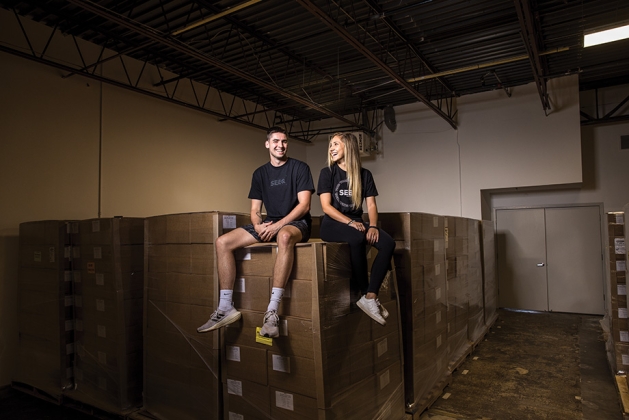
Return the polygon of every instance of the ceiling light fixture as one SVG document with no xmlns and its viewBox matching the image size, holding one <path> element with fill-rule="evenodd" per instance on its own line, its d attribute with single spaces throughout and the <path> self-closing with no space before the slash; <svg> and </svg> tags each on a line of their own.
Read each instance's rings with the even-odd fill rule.
<svg viewBox="0 0 629 420">
<path fill-rule="evenodd" d="M 584 35 L 584 47 L 588 47 L 605 43 L 616 41 L 623 39 L 629 38 L 629 24 L 624 26 L 616 27 L 611 29 L 603 30 Z"/>
</svg>

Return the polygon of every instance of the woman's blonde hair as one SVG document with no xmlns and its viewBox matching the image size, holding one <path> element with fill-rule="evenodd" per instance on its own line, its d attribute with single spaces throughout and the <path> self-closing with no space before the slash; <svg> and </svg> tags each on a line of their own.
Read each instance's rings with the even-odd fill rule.
<svg viewBox="0 0 629 420">
<path fill-rule="evenodd" d="M 351 133 L 339 133 L 334 134 L 330 142 L 336 137 L 338 137 L 345 147 L 344 158 L 347 170 L 347 173 L 349 188 L 354 209 L 362 208 L 362 193 L 361 170 L 361 161 L 359 151 L 357 138 Z M 331 168 L 334 163 L 328 148 L 328 154 L 327 165 Z"/>
</svg>

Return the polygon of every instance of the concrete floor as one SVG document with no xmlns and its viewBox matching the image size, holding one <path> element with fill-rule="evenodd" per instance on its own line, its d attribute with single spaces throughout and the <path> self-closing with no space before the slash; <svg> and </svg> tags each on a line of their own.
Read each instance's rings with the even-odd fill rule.
<svg viewBox="0 0 629 420">
<path fill-rule="evenodd" d="M 443 395 L 421 416 L 421 420 L 477 419 L 513 420 L 528 419 L 577 420 L 623 420 L 622 409 L 612 374 L 607 362 L 602 332 L 599 322 L 602 317 L 573 314 L 549 313 L 536 313 L 499 310 L 499 317 L 482 342 L 453 375 L 452 385 L 446 388 Z"/>
</svg>

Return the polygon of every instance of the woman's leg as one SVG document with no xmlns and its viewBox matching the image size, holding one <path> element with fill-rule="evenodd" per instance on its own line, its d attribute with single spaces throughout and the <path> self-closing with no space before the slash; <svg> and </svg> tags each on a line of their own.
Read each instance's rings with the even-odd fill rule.
<svg viewBox="0 0 629 420">
<path fill-rule="evenodd" d="M 366 252 L 366 238 L 365 233 L 343 223 L 338 222 L 328 217 L 324 217 L 320 229 L 320 235 L 323 240 L 329 242 L 344 242 L 348 243 L 350 250 L 350 258 L 351 262 L 353 283 L 351 284 L 351 288 L 364 294 L 368 284 L 368 266 Z"/>
<path fill-rule="evenodd" d="M 371 276 L 367 293 L 374 293 L 377 295 L 387 273 L 390 267 L 391 259 L 395 249 L 395 242 L 390 235 L 383 230 L 379 230 L 379 241 L 372 245 L 378 250 L 378 253 L 374 260 L 371 271 Z"/>
</svg>

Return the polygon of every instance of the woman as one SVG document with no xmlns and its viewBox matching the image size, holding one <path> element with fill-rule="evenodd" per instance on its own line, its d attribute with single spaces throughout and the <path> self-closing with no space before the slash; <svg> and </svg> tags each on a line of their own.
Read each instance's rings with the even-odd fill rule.
<svg viewBox="0 0 629 420">
<path fill-rule="evenodd" d="M 388 313 L 380 304 L 377 298 L 380 287 L 387 273 L 394 250 L 395 244 L 391 236 L 377 227 L 378 213 L 375 198 L 378 194 L 371 172 L 362 167 L 356 137 L 350 133 L 336 133 L 330 141 L 328 153 L 328 166 L 321 170 L 317 192 L 320 197 L 322 208 L 325 214 L 320 227 L 320 236 L 324 241 L 349 243 L 353 278 L 352 290 L 361 290 L 362 296 L 356 305 L 378 323 L 385 325 Z M 366 247 L 367 242 L 379 250 L 371 268 L 371 279 L 368 281 Z M 367 204 L 367 210 L 370 224 L 365 224 L 362 219 L 363 210 L 361 205 L 364 199 Z"/>
</svg>

